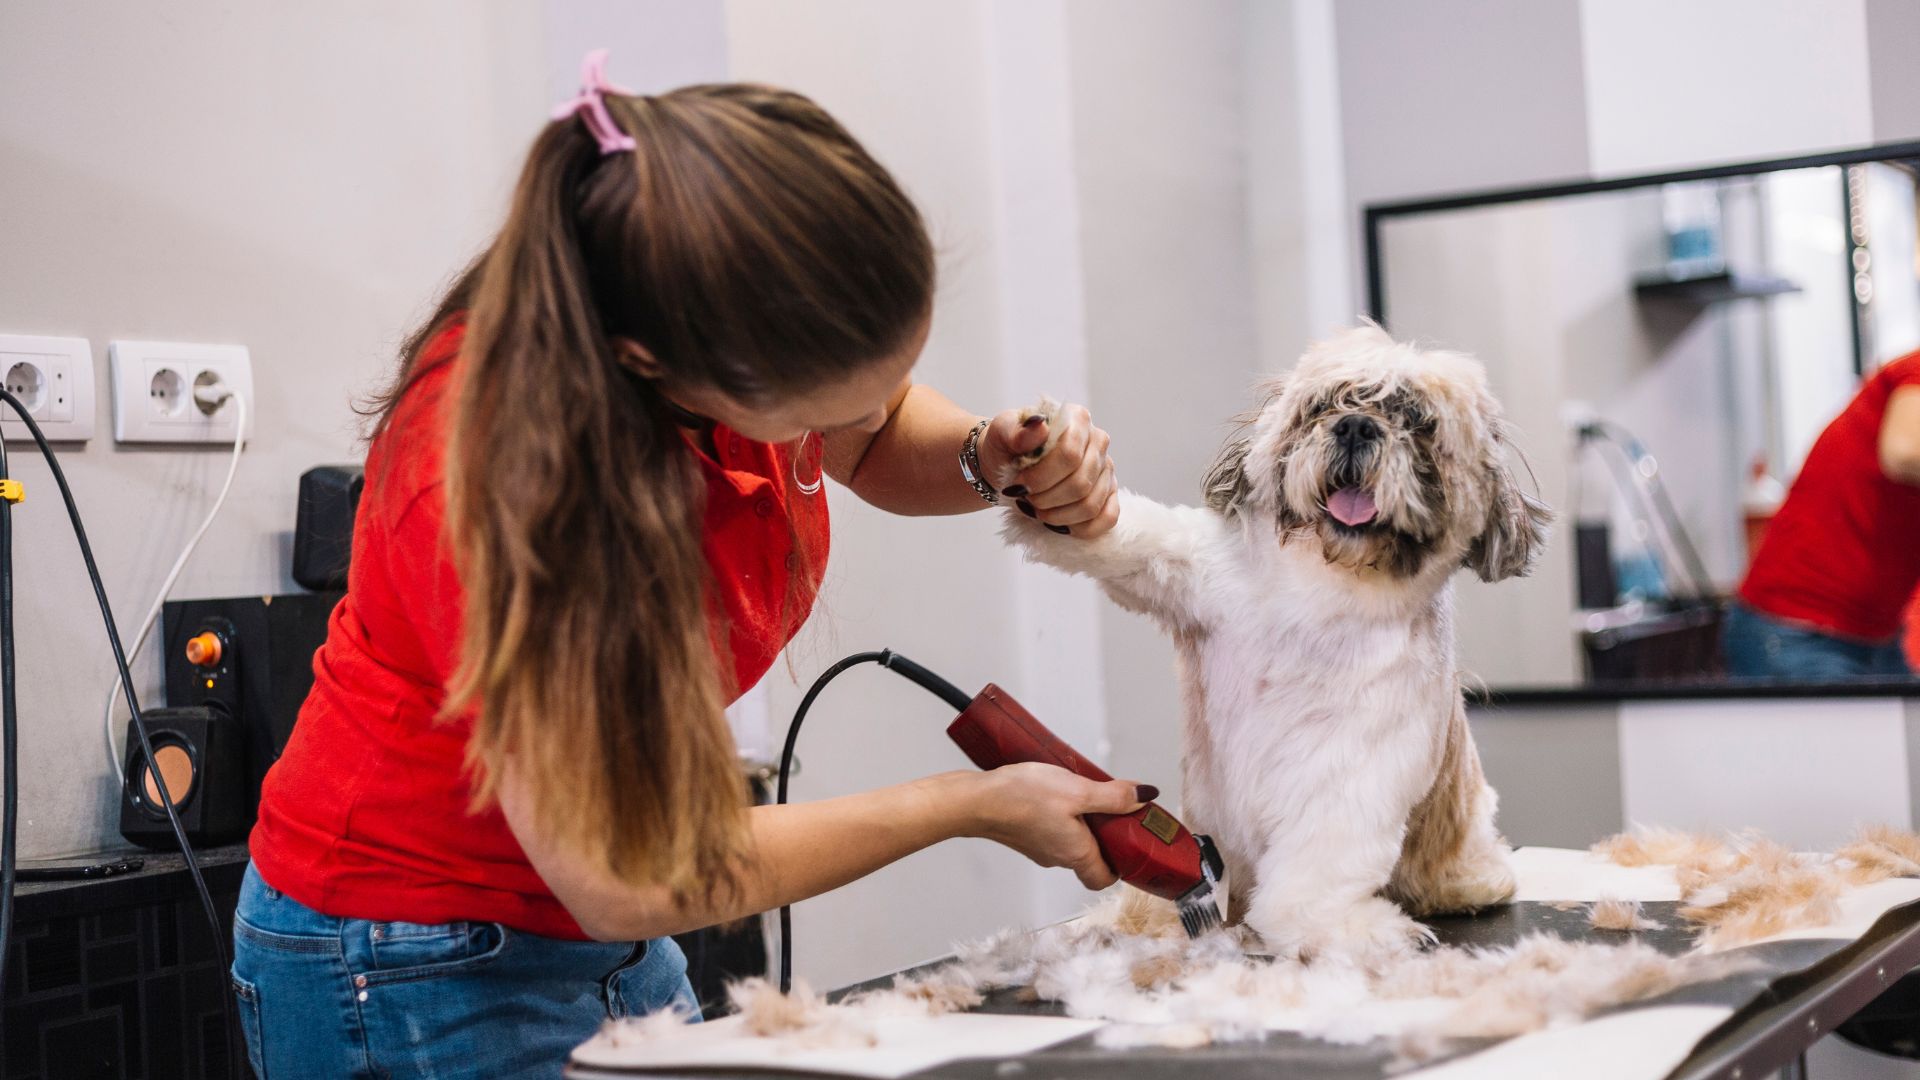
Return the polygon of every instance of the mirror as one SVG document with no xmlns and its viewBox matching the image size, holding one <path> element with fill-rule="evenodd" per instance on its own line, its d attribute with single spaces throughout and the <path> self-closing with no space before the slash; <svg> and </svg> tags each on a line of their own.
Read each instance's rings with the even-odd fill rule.
<svg viewBox="0 0 1920 1080">
<path fill-rule="evenodd" d="M 1487 586 L 1463 577 L 1457 600 L 1461 667 L 1495 691 L 1614 688 L 1852 679 L 1908 690 L 1920 651 L 1920 608 L 1906 595 L 1879 601 L 1882 610 L 1908 606 L 1894 640 L 1867 670 L 1760 669 L 1748 653 L 1728 665 L 1728 628 L 1756 610 L 1737 601 L 1769 527 L 1820 436 L 1882 367 L 1920 348 L 1920 217 L 1915 210 L 1920 144 L 1668 175 L 1369 207 L 1366 216 L 1371 308 L 1396 336 L 1467 351 L 1482 359 L 1541 495 L 1559 512 L 1552 545 L 1533 577 Z M 1781 540 L 1756 578 L 1806 574 L 1813 564 Z M 1734 649 L 1751 647 L 1753 622 L 1733 626 Z M 1828 473 L 1816 467 L 1806 482 L 1810 492 Z"/>
</svg>

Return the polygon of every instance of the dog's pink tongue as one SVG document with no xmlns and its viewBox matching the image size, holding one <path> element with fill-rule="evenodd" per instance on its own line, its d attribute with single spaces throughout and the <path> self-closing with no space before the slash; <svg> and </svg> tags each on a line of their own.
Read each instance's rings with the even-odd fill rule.
<svg viewBox="0 0 1920 1080">
<path fill-rule="evenodd" d="M 1327 505 L 1330 513 L 1336 520 L 1350 527 L 1363 525 L 1373 520 L 1377 514 L 1377 508 L 1371 492 L 1350 487 L 1337 490 L 1329 497 Z"/>
</svg>

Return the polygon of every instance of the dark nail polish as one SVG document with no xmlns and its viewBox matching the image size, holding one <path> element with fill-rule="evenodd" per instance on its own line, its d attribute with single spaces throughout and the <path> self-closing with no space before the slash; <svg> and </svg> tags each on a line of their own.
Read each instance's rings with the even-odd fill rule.
<svg viewBox="0 0 1920 1080">
<path fill-rule="evenodd" d="M 1036 413 L 1023 421 L 1022 427 L 1026 429 L 1031 429 L 1046 422 L 1045 417 Z"/>
<path fill-rule="evenodd" d="M 1017 499 L 1016 504 L 1017 508 L 1028 517 L 1037 519 L 1037 514 L 1034 507 L 1030 503 L 1023 499 Z"/>
<path fill-rule="evenodd" d="M 1150 802 L 1158 798 L 1160 793 L 1155 785 L 1137 785 L 1136 794 L 1137 800 L 1141 802 Z"/>
<path fill-rule="evenodd" d="M 1046 524 L 1047 528 L 1054 533 L 1062 535 L 1071 535 L 1071 530 L 1069 526 L 1052 524 Z"/>
<path fill-rule="evenodd" d="M 1026 497 L 1029 493 L 1027 488 L 1023 485 L 1015 485 L 1005 488 L 1003 492 L 1006 496 L 1018 499 Z"/>
</svg>

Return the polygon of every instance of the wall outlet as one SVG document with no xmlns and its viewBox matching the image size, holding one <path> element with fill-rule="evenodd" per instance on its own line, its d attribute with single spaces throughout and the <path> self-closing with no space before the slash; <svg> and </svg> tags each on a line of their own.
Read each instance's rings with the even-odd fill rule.
<svg viewBox="0 0 1920 1080">
<path fill-rule="evenodd" d="M 223 383 L 246 400 L 248 438 L 254 430 L 254 404 L 250 354 L 244 346 L 114 340 L 109 346 L 115 440 L 124 443 L 231 443 L 237 435 L 238 408 L 230 401 L 210 410 L 195 398 L 195 388 Z"/>
<path fill-rule="evenodd" d="M 71 338 L 0 335 L 0 384 L 24 404 L 49 441 L 83 442 L 93 437 L 96 411 L 94 369 L 90 343 L 84 338 Z M 7 442 L 32 441 L 29 431 L 12 410 L 0 403 L 0 434 Z"/>
</svg>

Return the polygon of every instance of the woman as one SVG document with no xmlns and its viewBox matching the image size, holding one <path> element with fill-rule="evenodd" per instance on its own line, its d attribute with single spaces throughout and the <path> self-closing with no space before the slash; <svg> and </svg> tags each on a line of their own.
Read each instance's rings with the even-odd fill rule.
<svg viewBox="0 0 1920 1080">
<path fill-rule="evenodd" d="M 503 230 L 411 341 L 377 418 L 346 596 L 336 612 L 291 744 L 267 778 L 236 922 L 233 980 L 255 1069 L 264 1076 L 549 1075 L 607 1017 L 692 1005 L 683 958 L 668 936 L 820 894 L 948 837 L 987 836 L 1099 889 L 1113 880 L 1079 815 L 1133 811 L 1154 791 L 1034 765 L 948 775 L 809 805 L 748 808 L 722 707 L 761 676 L 807 614 L 827 556 L 823 470 L 878 507 L 905 514 L 954 514 L 987 505 L 955 459 L 1003 481 L 1022 511 L 1088 538 L 1112 528 L 1118 511 L 1106 437 L 1075 407 L 1042 462 L 1018 476 L 1012 459 L 1049 435 L 1010 412 L 982 421 L 908 378 L 928 330 L 935 267 L 922 219 L 891 178 L 831 117 L 800 95 L 742 84 L 693 88 L 633 98 L 601 81 L 595 54 L 585 89 L 535 140 Z"/>
<path fill-rule="evenodd" d="M 1733 676 L 1825 680 L 1910 675 L 1900 639 L 1904 611 L 1920 585 L 1920 352 L 1892 360 L 1868 377 L 1852 401 L 1815 441 L 1786 499 L 1770 525 L 1726 620 L 1724 645 L 1729 673 Z"/>
</svg>

